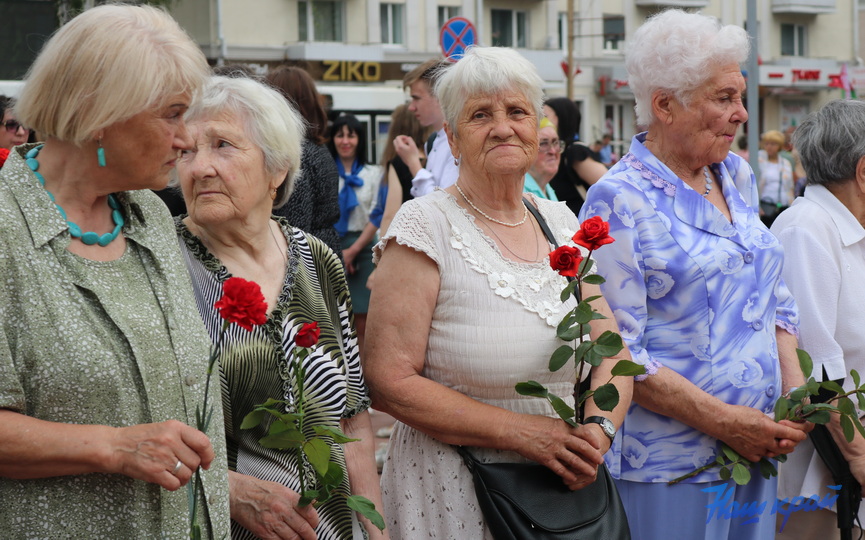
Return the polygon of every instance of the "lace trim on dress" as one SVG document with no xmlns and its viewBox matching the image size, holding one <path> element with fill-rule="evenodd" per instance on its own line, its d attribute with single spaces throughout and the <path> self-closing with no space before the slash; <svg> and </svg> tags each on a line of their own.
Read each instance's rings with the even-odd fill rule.
<svg viewBox="0 0 865 540">
<path fill-rule="evenodd" d="M 779 327 L 799 339 L 799 328 L 797 325 L 789 323 L 789 322 L 778 319 L 777 318 L 775 323 L 777 327 Z"/>
<path fill-rule="evenodd" d="M 676 193 L 676 186 L 668 181 L 662 178 L 652 171 L 635 156 L 631 153 L 627 153 L 621 160 L 638 171 L 640 175 L 651 183 L 655 188 L 662 189 L 667 196 L 674 197 Z"/>
<path fill-rule="evenodd" d="M 564 307 L 558 298 L 565 281 L 549 267 L 548 256 L 538 263 L 519 263 L 506 258 L 501 253 L 496 243 L 481 230 L 473 215 L 457 203 L 453 197 L 449 195 L 443 201 L 442 208 L 446 213 L 451 231 L 449 244 L 454 250 L 458 251 L 471 269 L 486 276 L 490 287 L 496 295 L 516 301 L 529 311 L 536 314 L 550 326 L 554 327 L 560 322 Z M 562 228 L 560 223 L 552 223 L 551 230 L 558 230 Z"/>
</svg>

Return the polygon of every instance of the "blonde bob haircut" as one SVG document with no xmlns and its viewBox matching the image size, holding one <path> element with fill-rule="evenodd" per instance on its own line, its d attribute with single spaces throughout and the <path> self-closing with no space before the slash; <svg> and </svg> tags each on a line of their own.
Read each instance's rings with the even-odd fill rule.
<svg viewBox="0 0 865 540">
<path fill-rule="evenodd" d="M 242 125 L 244 133 L 263 152 L 265 171 L 272 175 L 287 170 L 285 181 L 278 187 L 273 207 L 278 208 L 287 202 L 293 190 L 295 179 L 300 169 L 301 150 L 307 127 L 305 120 L 283 96 L 279 91 L 263 83 L 247 78 L 236 78 L 213 75 L 203 88 L 200 98 L 193 102 L 185 117 L 188 124 L 211 120 L 225 113 L 233 113 Z"/>
<path fill-rule="evenodd" d="M 761 136 L 761 140 L 763 143 L 770 142 L 775 142 L 783 147 L 786 141 L 784 134 L 777 130 L 771 130 L 764 132 Z"/>
<path fill-rule="evenodd" d="M 16 106 L 16 112 L 22 123 L 48 137 L 80 145 L 92 139 L 98 131 L 145 111 L 165 106 L 171 97 L 185 93 L 194 96 L 209 76 L 209 69 L 202 51 L 166 12 L 152 7 L 124 5 L 101 5 L 84 12 L 59 29 L 47 42 L 28 72 L 25 85 Z"/>
<path fill-rule="evenodd" d="M 463 57 L 453 66 L 438 72 L 435 79 L 434 92 L 439 101 L 445 119 L 453 133 L 457 135 L 457 121 L 464 105 L 470 96 L 488 96 L 507 91 L 517 92 L 523 95 L 532 106 L 532 114 L 536 115 L 539 126 L 543 102 L 543 82 L 534 65 L 519 53 L 509 48 L 472 46 L 467 49 Z"/>
</svg>

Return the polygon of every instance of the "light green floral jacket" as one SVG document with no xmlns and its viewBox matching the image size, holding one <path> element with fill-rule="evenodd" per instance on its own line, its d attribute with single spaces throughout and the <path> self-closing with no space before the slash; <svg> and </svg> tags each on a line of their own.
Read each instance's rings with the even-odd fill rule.
<svg viewBox="0 0 865 540">
<path fill-rule="evenodd" d="M 125 426 L 175 419 L 194 426 L 195 407 L 203 401 L 209 341 L 197 311 L 185 266 L 180 257 L 174 227 L 166 208 L 156 196 L 148 191 L 117 193 L 126 221 L 123 232 L 127 240 L 127 252 L 118 260 L 103 264 L 79 258 L 66 250 L 70 240 L 66 223 L 22 159 L 29 146 L 14 150 L 0 173 L 0 324 L 0 407 L 52 422 Z M 188 534 L 188 508 L 186 488 L 170 492 L 158 486 L 120 475 L 89 474 L 30 480 L 0 479 L 0 535 L 6 538 L 186 538 Z M 209 435 L 217 456 L 210 470 L 203 473 L 207 506 L 201 525 L 212 528 L 217 539 L 229 535 L 228 485 L 224 435 L 215 421 Z M 222 418 L 219 392 L 211 393 L 214 418 Z"/>
</svg>

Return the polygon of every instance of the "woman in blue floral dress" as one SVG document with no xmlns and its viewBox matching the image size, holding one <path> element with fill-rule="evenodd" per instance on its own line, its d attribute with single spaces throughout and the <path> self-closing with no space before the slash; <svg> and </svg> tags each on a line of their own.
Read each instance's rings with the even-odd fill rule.
<svg viewBox="0 0 865 540">
<path fill-rule="evenodd" d="M 804 381 L 796 357 L 798 313 L 781 276 L 783 250 L 752 209 L 756 194 L 754 175 L 747 163 L 729 150 L 738 128 L 748 117 L 742 101 L 746 86 L 739 65 L 748 55 L 748 37 L 740 27 L 723 26 L 714 18 L 671 10 L 651 18 L 636 32 L 626 62 L 637 103 L 638 123 L 649 129 L 633 138 L 629 153 L 589 190 L 580 221 L 596 215 L 610 222 L 610 233 L 617 241 L 595 254 L 600 272 L 606 279 L 603 289 L 633 357 L 648 369 L 634 387 L 634 402 L 606 459 L 625 503 L 634 539 L 703 538 L 772 539 L 775 520 L 769 515 L 775 498 L 776 479 L 765 480 L 755 473 L 746 487 L 720 481 L 716 467 L 671 487 L 668 482 L 714 460 L 722 441 L 751 461 L 791 452 L 809 427 L 770 418 L 776 398 Z M 767 502 L 766 515 L 755 520 L 718 518 L 715 502 L 729 495 L 724 505 Z"/>
</svg>

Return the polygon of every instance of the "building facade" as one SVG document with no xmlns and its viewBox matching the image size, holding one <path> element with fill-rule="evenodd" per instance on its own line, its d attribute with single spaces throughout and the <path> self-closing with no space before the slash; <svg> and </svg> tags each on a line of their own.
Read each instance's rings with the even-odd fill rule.
<svg viewBox="0 0 865 540">
<path fill-rule="evenodd" d="M 608 132 L 624 145 L 640 128 L 634 124 L 633 102 L 624 65 L 624 48 L 630 35 L 650 15 L 673 6 L 716 16 L 726 24 L 746 25 L 748 0 L 257 0 L 254 4 L 240 0 L 179 0 L 170 9 L 214 63 L 248 63 L 263 71 L 282 62 L 302 63 L 316 79 L 323 92 L 333 96 L 335 109 L 358 111 L 376 140 L 387 129 L 387 112 L 404 100 L 400 84 L 404 74 L 418 63 L 441 54 L 440 37 L 443 23 L 454 16 L 465 17 L 475 25 L 479 44 L 514 47 L 537 66 L 549 95 L 566 95 L 565 60 L 569 33 L 574 35 L 574 97 L 583 112 L 582 138 L 589 142 Z M 838 87 L 842 68 L 846 65 L 855 84 L 860 71 L 865 94 L 865 71 L 861 66 L 860 25 L 862 0 L 757 0 L 760 102 L 759 131 L 796 125 L 806 113 L 843 94 Z M 573 31 L 568 28 L 568 2 L 573 4 Z"/>
</svg>

